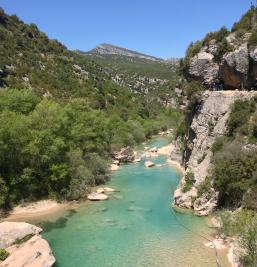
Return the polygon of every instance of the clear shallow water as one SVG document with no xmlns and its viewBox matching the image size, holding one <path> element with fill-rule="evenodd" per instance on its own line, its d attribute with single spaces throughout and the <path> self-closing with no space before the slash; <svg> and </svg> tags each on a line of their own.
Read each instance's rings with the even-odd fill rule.
<svg viewBox="0 0 257 267">
<path fill-rule="evenodd" d="M 171 209 L 172 193 L 175 189 L 179 181 L 179 175 L 168 165 L 146 169 L 143 162 L 124 166 L 112 175 L 112 179 L 108 182 L 108 186 L 114 187 L 122 191 L 110 194 L 110 200 L 101 202 L 91 202 L 82 206 L 76 211 L 71 211 L 56 220 L 41 223 L 44 229 L 43 237 L 48 240 L 57 260 L 56 266 L 61 267 L 136 267 L 146 266 L 159 267 L 215 266 L 214 251 L 203 246 L 204 240 L 191 233 L 180 225 Z M 203 219 L 189 214 L 176 213 L 179 220 L 186 226 L 202 234 L 209 235 L 210 231 L 207 227 Z M 159 138 L 146 145 L 159 147 L 167 144 L 168 140 L 164 138 Z M 166 159 L 163 155 L 151 160 L 157 163 L 165 164 Z"/>
</svg>

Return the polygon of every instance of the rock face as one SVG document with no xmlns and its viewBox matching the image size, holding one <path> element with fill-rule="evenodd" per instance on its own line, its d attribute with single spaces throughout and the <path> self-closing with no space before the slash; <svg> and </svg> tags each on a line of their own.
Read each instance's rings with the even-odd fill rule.
<svg viewBox="0 0 257 267">
<path fill-rule="evenodd" d="M 51 250 L 46 240 L 44 240 L 41 236 L 35 235 L 31 239 L 24 243 L 19 246 L 15 245 L 6 250 L 11 254 L 5 261 L 0 264 L 1 267 L 19 267 L 23 266 L 30 267 L 51 267 L 55 263 L 55 259 L 52 254 Z"/>
<path fill-rule="evenodd" d="M 242 88 L 251 89 L 255 84 L 255 79 L 257 76 L 257 50 L 256 46 L 249 45 L 248 40 L 251 34 L 245 33 L 243 37 L 236 37 L 235 33 L 231 33 L 225 39 L 230 49 L 222 55 L 218 54 L 218 46 L 215 40 L 211 40 L 207 45 L 203 46 L 197 54 L 190 59 L 189 66 L 187 73 L 189 78 L 200 81 L 208 88 L 213 87 L 216 82 L 222 83 L 226 89 L 238 89 Z"/>
<path fill-rule="evenodd" d="M 117 152 L 114 156 L 114 160 L 118 161 L 120 163 L 126 163 L 133 162 L 135 158 L 135 154 L 132 148 L 128 147 L 124 148 L 122 148 L 121 151 Z"/>
<path fill-rule="evenodd" d="M 18 267 L 22 266 L 35 267 L 51 267 L 55 263 L 55 259 L 47 242 L 39 234 L 43 229 L 27 223 L 19 222 L 2 222 L 0 225 L 0 248 L 2 248 L 9 252 L 9 256 L 2 262 L 0 262 L 0 267 Z"/>
<path fill-rule="evenodd" d="M 188 192 L 183 192 L 183 188 L 186 183 L 185 177 L 183 177 L 179 186 L 174 195 L 174 205 L 185 208 L 193 208 L 198 215 L 209 215 L 217 205 L 218 195 L 212 188 L 208 193 L 198 197 L 197 194 L 197 190 L 201 184 L 204 182 L 210 171 L 212 153 L 211 148 L 216 138 L 224 135 L 226 131 L 226 123 L 229 116 L 232 104 L 238 99 L 248 99 L 257 94 L 257 92 L 251 91 L 252 92 L 242 91 L 206 91 L 202 96 L 199 109 L 193 118 L 189 131 L 190 133 L 188 137 L 187 144 L 190 149 L 187 153 L 186 172 L 193 172 L 194 176 L 194 183 L 192 188 Z"/>
<path fill-rule="evenodd" d="M 23 222 L 4 222 L 0 223 L 0 248 L 4 248 L 8 247 L 13 244 L 17 240 L 19 240 L 29 235 L 36 235 L 43 231 L 42 230 L 42 229 L 33 225 Z"/>
<path fill-rule="evenodd" d="M 202 51 L 194 57 L 192 58 L 189 69 L 189 73 L 191 77 L 201 81 L 202 82 L 207 85 L 213 83 L 218 76 L 219 68 L 218 64 L 214 62 L 214 56 L 213 54 Z"/>
</svg>

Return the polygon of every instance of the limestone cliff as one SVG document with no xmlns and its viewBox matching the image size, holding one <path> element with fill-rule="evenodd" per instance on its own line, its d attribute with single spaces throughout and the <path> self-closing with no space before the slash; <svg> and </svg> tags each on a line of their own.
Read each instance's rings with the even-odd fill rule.
<svg viewBox="0 0 257 267">
<path fill-rule="evenodd" d="M 237 90 L 233 91 L 205 91 L 201 97 L 197 111 L 194 115 L 187 136 L 187 152 L 185 166 L 186 164 L 186 173 L 192 172 L 194 176 L 193 185 L 190 190 L 185 190 L 186 180 L 184 176 L 182 179 L 179 188 L 175 191 L 174 198 L 174 205 L 185 208 L 193 208 L 198 215 L 206 215 L 213 211 L 217 204 L 218 193 L 214 191 L 214 189 L 198 198 L 197 191 L 202 182 L 206 179 L 211 168 L 211 161 L 212 153 L 211 148 L 216 138 L 225 134 L 226 130 L 226 123 L 230 113 L 232 104 L 238 99 L 248 99 L 254 96 L 257 92 L 253 91 L 240 91 Z"/>
<path fill-rule="evenodd" d="M 191 59 L 187 73 L 189 77 L 200 81 L 207 87 L 213 87 L 215 83 L 219 82 L 224 84 L 225 88 L 231 89 L 240 88 L 252 88 L 255 84 L 255 79 L 257 76 L 257 46 L 248 46 L 248 39 L 250 38 L 251 34 L 246 33 L 240 43 L 233 42 L 235 39 L 235 33 L 232 33 L 225 38 L 231 50 L 230 50 L 221 56 L 216 55 L 217 46 L 215 40 L 213 40 L 212 45 L 203 46 L 197 54 Z"/>
</svg>

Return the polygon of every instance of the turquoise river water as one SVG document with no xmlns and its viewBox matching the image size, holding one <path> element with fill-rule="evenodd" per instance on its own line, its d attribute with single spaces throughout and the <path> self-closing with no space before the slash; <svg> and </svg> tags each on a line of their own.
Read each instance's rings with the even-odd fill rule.
<svg viewBox="0 0 257 267">
<path fill-rule="evenodd" d="M 161 167 L 146 168 L 142 162 L 125 165 L 113 174 L 107 185 L 120 190 L 120 192 L 110 193 L 109 200 L 100 202 L 92 202 L 80 205 L 78 209 L 66 211 L 60 216 L 56 218 L 45 218 L 37 223 L 44 228 L 43 236 L 49 243 L 57 260 L 57 267 L 157 267 L 216 266 L 214 251 L 202 245 L 206 241 L 182 227 L 181 223 L 195 232 L 210 236 L 211 231 L 206 225 L 204 219 L 188 214 L 178 213 L 174 214 L 171 207 L 172 197 L 174 191 L 179 182 L 179 174 L 170 166 L 166 164 L 166 156 L 159 156 L 151 160 L 158 164 L 165 164 Z M 151 147 L 155 146 L 160 147 L 167 144 L 168 138 L 155 138 L 147 146 Z"/>
</svg>

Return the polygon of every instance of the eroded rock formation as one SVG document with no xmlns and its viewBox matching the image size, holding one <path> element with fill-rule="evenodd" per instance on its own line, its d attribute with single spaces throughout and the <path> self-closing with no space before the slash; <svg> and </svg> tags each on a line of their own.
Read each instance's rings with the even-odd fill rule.
<svg viewBox="0 0 257 267">
<path fill-rule="evenodd" d="M 232 104 L 238 99 L 248 99 L 257 94 L 257 92 L 237 91 L 207 91 L 201 96 L 200 105 L 197 112 L 194 116 L 188 132 L 192 133 L 188 136 L 187 145 L 189 148 L 186 165 L 186 172 L 192 172 L 194 176 L 194 182 L 192 188 L 189 190 L 184 190 L 186 182 L 185 177 L 183 177 L 179 186 L 174 195 L 174 205 L 184 208 L 193 208 L 198 215 L 207 215 L 213 211 L 217 204 L 218 195 L 212 187 L 208 193 L 198 197 L 197 191 L 199 187 L 205 180 L 209 173 L 211 166 L 211 161 L 212 153 L 211 148 L 216 138 L 224 135 L 226 131 L 226 123 L 230 113 Z"/>
<path fill-rule="evenodd" d="M 255 79 L 257 76 L 257 50 L 256 46 L 249 45 L 248 41 L 252 33 L 246 33 L 240 38 L 235 36 L 235 33 L 231 33 L 226 37 L 226 41 L 230 49 L 222 55 L 218 53 L 218 46 L 215 40 L 211 40 L 208 45 L 203 46 L 197 54 L 189 60 L 188 77 L 201 82 L 207 87 L 213 87 L 214 83 L 221 82 L 226 89 L 237 89 L 242 88 L 251 89 L 255 84 Z"/>
</svg>

